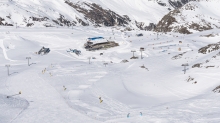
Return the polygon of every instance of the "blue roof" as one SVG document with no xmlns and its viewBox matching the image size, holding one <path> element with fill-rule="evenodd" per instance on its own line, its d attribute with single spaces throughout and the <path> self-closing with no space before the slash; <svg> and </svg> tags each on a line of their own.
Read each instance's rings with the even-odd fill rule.
<svg viewBox="0 0 220 123">
<path fill-rule="evenodd" d="M 87 38 L 90 40 L 103 39 L 105 38 L 102 37 L 95 37 L 91 38 Z"/>
</svg>

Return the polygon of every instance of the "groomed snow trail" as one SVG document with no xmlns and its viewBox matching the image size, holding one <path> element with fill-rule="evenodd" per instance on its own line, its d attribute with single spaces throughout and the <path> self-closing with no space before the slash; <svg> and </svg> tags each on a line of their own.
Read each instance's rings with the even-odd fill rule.
<svg viewBox="0 0 220 123">
<path fill-rule="evenodd" d="M 87 28 L 80 27 L 73 30 L 48 28 L 42 31 L 42 29 L 18 29 L 9 33 L 11 34 L 16 33 L 17 37 L 23 37 L 12 40 L 4 40 L 4 45 L 12 43 L 16 49 L 9 50 L 5 49 L 8 56 L 13 59 L 19 59 L 22 63 L 15 62 L 11 63 L 10 73 L 18 72 L 7 77 L 7 69 L 4 65 L 8 62 L 3 55 L 0 59 L 0 110 L 7 110 L 9 115 L 0 112 L 0 122 L 7 123 L 29 123 L 30 121 L 34 123 L 64 123 L 81 122 L 85 123 L 110 122 L 121 123 L 140 122 L 152 122 L 171 123 L 180 121 L 184 123 L 193 122 L 202 122 L 218 123 L 220 111 L 219 94 L 215 94 L 211 91 L 219 84 L 219 56 L 214 57 L 219 51 L 215 51 L 209 54 L 198 54 L 198 49 L 209 44 L 218 42 L 218 38 L 209 38 L 199 37 L 200 33 L 196 35 L 189 35 L 181 45 L 179 42 L 181 35 L 171 33 L 161 35 L 158 41 L 155 34 L 146 31 L 132 31 L 124 33 L 118 31 L 116 35 L 116 41 L 120 46 L 106 50 L 92 52 L 86 51 L 83 47 L 87 37 L 92 37 L 97 36 L 97 32 L 105 37 L 114 37 L 110 31 L 104 29 L 101 31 L 97 29 L 86 27 Z M 33 52 L 37 51 L 43 46 L 51 48 L 51 52 L 46 55 L 37 55 Z M 135 55 L 140 58 L 139 48 L 144 46 L 144 59 L 130 59 L 132 55 L 131 50 L 136 50 Z M 69 54 L 65 51 L 70 48 L 82 50 L 82 55 Z M 187 73 L 183 74 L 182 63 L 190 63 Z M 20 90 L 22 94 L 8 100 L 4 100 L 7 95 L 17 94 Z M 26 56 L 32 56 L 30 62 L 38 63 L 27 67 Z M 201 68 L 192 68 L 192 65 L 202 62 L 204 66 Z M 172 57 L 184 52 L 187 53 L 175 60 Z M 143 33 L 144 37 L 137 37 L 136 33 Z M 91 64 L 88 63 L 88 57 L 96 57 L 91 60 Z M 190 76 L 193 77 L 193 81 L 186 81 Z M 46 68 L 46 73 L 42 74 L 43 68 Z M 129 61 L 125 63 L 120 62 L 125 59 Z M 103 101 L 101 104 L 99 98 L 100 96 Z M 109 63 L 106 67 L 102 63 Z M 216 65 L 210 68 L 205 66 Z M 205 33 L 211 34 L 212 30 Z M 141 111 L 144 116 L 139 116 Z M 130 113 L 130 118 L 125 117 Z M 211 62 L 205 63 L 206 59 Z M 14 106 L 17 102 L 20 105 Z M 143 64 L 146 68 L 141 67 Z M 103 53 L 102 57 L 99 53 Z M 198 42 L 191 41 L 198 40 Z"/>
<path fill-rule="evenodd" d="M 4 46 L 4 42 L 2 41 L 5 39 L 0 39 L 0 48 L 2 49 L 3 53 L 4 56 L 6 60 L 13 61 L 15 61 L 10 59 L 9 59 L 7 55 L 6 50 Z"/>
<path fill-rule="evenodd" d="M 96 72 L 91 72 L 95 67 L 91 67 L 93 65 L 90 66 L 87 65 L 83 66 L 79 66 L 87 69 L 88 73 L 84 71 L 83 73 L 79 73 L 75 75 L 73 74 L 78 72 L 77 71 L 72 69 L 62 69 L 58 66 L 55 68 L 59 68 L 59 72 L 58 76 L 56 76 L 56 72 L 58 72 L 57 70 L 54 70 L 54 76 L 52 77 L 44 76 L 46 77 L 45 79 L 51 83 L 67 101 L 70 107 L 82 114 L 95 120 L 100 121 L 104 121 L 112 119 L 120 118 L 124 117 L 130 109 L 128 106 L 110 97 L 103 92 L 100 88 L 95 86 L 96 83 L 101 80 L 104 76 L 108 74 L 106 70 L 100 69 Z M 99 96 L 100 97 L 104 100 L 101 104 L 99 98 Z M 63 91 L 62 84 L 63 85 L 68 89 L 64 90 Z M 60 72 L 63 71 L 61 76 Z M 79 69 L 78 67 L 75 69 Z M 51 72 L 53 71 L 49 71 L 47 72 Z M 72 81 L 72 83 L 68 82 Z"/>
<path fill-rule="evenodd" d="M 35 123 L 59 123 L 63 122 L 68 123 L 83 121 L 89 122 L 93 120 L 82 115 L 78 117 L 80 114 L 69 107 L 68 105 L 58 92 L 46 81 L 43 80 L 39 75 L 39 71 L 31 70 L 30 70 L 19 74 L 19 75 L 10 77 L 7 82 L 10 90 L 13 90 L 14 93 L 21 91 L 23 93 L 19 96 L 26 99 L 27 99 L 30 104 L 30 106 L 16 117 L 17 118 L 13 119 L 13 123 L 19 123 L 17 122 L 28 123 L 30 122 Z"/>
</svg>

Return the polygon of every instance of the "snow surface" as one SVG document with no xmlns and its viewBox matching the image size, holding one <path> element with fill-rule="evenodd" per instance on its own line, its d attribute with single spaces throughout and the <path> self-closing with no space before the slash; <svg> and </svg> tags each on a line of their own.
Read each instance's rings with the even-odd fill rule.
<svg viewBox="0 0 220 123">
<path fill-rule="evenodd" d="M 46 25 L 57 26 L 53 21 L 53 20 L 57 20 L 61 16 L 59 15 L 63 15 L 65 19 L 70 21 L 71 22 L 76 21 L 74 22 L 78 22 L 77 18 L 79 18 L 86 22 L 91 23 L 86 20 L 85 21 L 84 15 L 83 15 L 76 10 L 65 3 L 65 0 L 14 0 L 10 1 L 6 0 L 2 1 L 2 0 L 0 2 L 0 17 L 4 18 L 6 24 L 6 22 L 11 24 L 16 25 L 20 27 L 24 27 L 29 23 L 34 23 L 33 27 L 44 27 L 46 23 Z M 106 9 L 109 9 L 113 11 L 122 16 L 124 15 L 128 15 L 131 19 L 132 20 L 132 24 L 130 25 L 136 25 L 134 21 L 140 22 L 144 22 L 147 27 L 149 23 L 157 23 L 163 16 L 169 12 L 168 8 L 173 8 L 171 7 L 170 7 L 167 0 L 162 0 L 162 2 L 167 3 L 168 6 L 164 7 L 159 5 L 157 2 L 145 0 L 82 0 L 84 1 L 76 0 L 69 0 L 74 3 L 84 2 L 95 3 Z M 42 21 L 40 22 L 31 20 L 30 17 L 34 17 L 41 18 L 47 17 L 49 19 L 46 21 Z M 77 23 L 77 26 L 81 24 Z M 152 15 L 152 11 L 154 12 Z"/>
<path fill-rule="evenodd" d="M 152 32 L 139 31 L 123 32 L 114 28 L 76 27 L 72 29 L 60 28 L 23 28 L 1 27 L 0 30 L 0 117 L 0 123 L 70 123 L 75 122 L 94 123 L 98 122 L 133 123 L 140 122 L 157 123 L 187 123 L 191 122 L 196 123 L 216 123 L 220 122 L 220 100 L 219 95 L 212 92 L 215 87 L 219 85 L 219 57 L 213 58 L 219 51 L 214 51 L 208 54 L 199 54 L 198 49 L 209 44 L 219 42 L 219 36 L 211 37 L 202 37 L 199 35 L 207 35 L 213 33 L 220 33 L 218 29 L 187 35 L 172 33 L 163 34 L 159 33 L 159 39 L 157 39 L 157 34 Z M 106 39 L 110 38 L 116 41 L 120 46 L 106 50 L 94 51 L 86 51 L 83 47 L 88 37 L 96 37 L 101 35 Z M 42 46 L 50 48 L 51 52 L 47 55 L 37 55 L 35 54 Z M 66 52 L 69 48 L 81 50 L 83 55 L 77 56 L 76 54 Z M 190 65 L 184 75 L 182 64 L 187 63 Z M 191 68 L 195 63 L 203 63 L 202 68 Z M 132 56 L 131 50 L 136 50 L 135 54 L 139 59 L 130 59 Z M 183 56 L 175 60 L 171 57 L 186 52 Z M 10 76 L 7 76 L 7 71 L 6 64 L 10 64 Z M 143 59 L 140 58 L 140 47 L 144 47 L 143 55 Z M 26 57 L 31 57 L 30 62 L 31 66 L 28 66 Z M 21 95 L 5 98 L 11 95 L 17 94 L 21 91 Z M 144 37 L 136 37 L 138 33 L 143 33 Z M 195 79 L 187 83 L 189 76 Z M 120 62 L 126 58 L 129 62 L 125 63 Z M 88 57 L 93 57 L 90 65 Z M 214 64 L 214 67 L 206 68 L 206 67 Z M 128 113 L 130 113 L 130 118 L 126 118 Z M 99 98 L 100 96 L 103 101 L 101 104 Z M 144 116 L 139 116 L 141 111 Z M 205 63 L 206 59 L 211 62 Z M 147 68 L 140 68 L 144 65 Z M 104 63 L 108 63 L 105 68 Z M 41 72 L 46 69 L 45 73 Z M 102 57 L 99 53 L 103 53 Z"/>
<path fill-rule="evenodd" d="M 201 28 L 206 27 L 210 27 L 213 29 L 218 28 L 219 30 L 220 26 L 220 13 L 219 9 L 220 1 L 218 0 L 202 0 L 199 2 L 193 1 L 187 4 L 180 9 L 180 13 L 178 13 L 175 15 L 173 16 L 175 17 L 177 22 L 172 25 L 174 31 L 179 28 L 176 27 L 186 27 L 188 28 L 190 32 L 197 32 L 205 29 L 202 29 Z M 196 27 L 193 28 L 189 26 L 193 24 L 197 24 L 199 25 L 200 29 L 196 29 Z"/>
<path fill-rule="evenodd" d="M 107 9 L 108 9 L 112 10 L 121 15 L 127 15 L 133 19 L 139 22 L 143 22 L 147 24 L 152 23 L 159 22 L 159 21 L 163 16 L 169 12 L 168 7 L 170 7 L 171 6 L 164 7 L 160 5 L 156 2 L 152 0 L 153 1 L 145 0 L 84 0 L 83 2 L 97 3 L 98 4 Z M 169 5 L 167 0 L 162 0 L 162 2 L 167 3 L 167 5 Z M 75 2 L 80 1 L 78 0 L 69 0 Z M 150 12 L 154 12 L 153 14 Z"/>
</svg>

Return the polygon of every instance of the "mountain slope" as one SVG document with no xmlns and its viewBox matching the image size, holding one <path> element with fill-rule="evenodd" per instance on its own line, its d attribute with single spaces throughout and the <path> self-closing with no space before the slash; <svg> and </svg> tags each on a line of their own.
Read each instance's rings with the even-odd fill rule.
<svg viewBox="0 0 220 123">
<path fill-rule="evenodd" d="M 86 26 L 90 25 L 101 26 L 124 26 L 133 28 L 137 28 L 137 27 L 142 29 L 150 23 L 154 23 L 159 21 L 163 16 L 169 12 L 168 7 L 171 11 L 171 7 L 167 0 L 159 1 L 162 3 L 166 4 L 166 7 L 153 1 L 139 0 L 136 1 L 132 0 L 113 0 L 109 1 L 103 0 L 86 0 L 82 1 L 76 0 L 56 0 L 52 1 L 48 0 L 15 0 L 9 1 L 5 0 L 0 2 L 0 8 L 1 6 L 0 15 L 0 25 L 7 26 L 14 26 L 16 25 L 22 27 L 27 27 L 32 26 L 30 27 L 59 26 L 72 26 L 81 25 Z M 87 16 L 95 13 L 98 16 Z M 123 24 L 119 23 L 123 21 Z M 96 12 L 99 11 L 99 13 Z"/>
<path fill-rule="evenodd" d="M 193 1 L 183 6 L 182 8 L 174 10 L 165 15 L 157 25 L 156 31 L 161 32 L 169 32 L 174 31 L 172 32 L 177 32 L 185 34 L 189 34 L 195 32 L 213 29 L 216 28 L 220 28 L 220 13 L 219 8 L 220 2 L 218 1 L 209 0 L 207 1 L 201 1 L 199 2 Z"/>
</svg>

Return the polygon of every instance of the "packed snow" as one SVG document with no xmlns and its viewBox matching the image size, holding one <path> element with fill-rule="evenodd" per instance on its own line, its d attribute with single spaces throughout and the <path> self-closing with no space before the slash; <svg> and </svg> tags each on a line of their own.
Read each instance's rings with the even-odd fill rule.
<svg viewBox="0 0 220 123">
<path fill-rule="evenodd" d="M 206 22 L 211 24 L 213 28 L 207 31 L 197 31 L 189 30 L 194 33 L 188 35 L 171 32 L 161 33 L 150 31 L 137 30 L 125 31 L 125 27 L 104 27 L 82 26 L 79 24 L 71 28 L 59 26 L 49 27 L 46 28 L 44 24 L 51 23 L 53 19 L 57 19 L 61 14 L 65 16 L 67 20 L 75 20 L 76 17 L 83 18 L 77 11 L 65 4 L 63 0 L 49 1 L 51 0 L 1 0 L 0 3 L 1 8 L 0 13 L 0 17 L 4 17 L 5 21 L 0 22 L 14 24 L 10 27 L 0 26 L 0 123 L 96 123 L 102 122 L 111 123 L 219 123 L 220 108 L 219 87 L 216 91 L 212 90 L 220 85 L 219 81 L 220 51 L 220 31 L 218 27 L 219 21 L 218 9 L 219 1 L 204 1 L 199 3 L 191 2 L 182 8 L 182 14 L 186 18 L 181 18 L 181 16 L 175 16 L 179 23 L 184 25 L 188 22 L 192 22 L 199 23 L 202 18 L 206 19 Z M 121 15 L 128 15 L 131 19 L 147 23 L 157 23 L 168 11 L 169 6 L 164 7 L 153 1 L 143 0 L 83 0 L 89 3 L 96 3 L 106 9 L 110 9 Z M 89 38 L 101 37 L 105 38 L 94 42 L 103 43 L 107 40 L 117 42 L 119 46 L 93 51 L 89 51 L 84 48 Z M 25 27 L 31 16 L 36 17 L 50 17 L 49 21 L 37 22 L 31 27 Z M 42 47 L 49 48 L 50 52 L 48 54 L 38 53 Z M 191 11 L 184 8 L 191 7 L 196 7 L 190 16 Z M 73 52 L 73 50 L 82 51 L 78 54 Z M 160 0 L 164 3 L 168 4 L 168 0 Z M 78 0 L 69 0 L 72 2 L 78 2 Z"/>
<path fill-rule="evenodd" d="M 71 22 L 76 22 L 76 25 L 80 25 L 77 19 L 81 19 L 86 22 L 92 23 L 85 19 L 83 14 L 80 13 L 75 9 L 66 4 L 64 0 L 57 0 L 53 1 L 49 0 L 12 0 L 10 1 L 6 0 L 2 1 L 2 0 L 0 2 L 1 11 L 0 9 L 0 17 L 5 19 L 4 23 L 12 24 L 12 25 L 21 27 L 25 27 L 29 24 L 35 24 L 31 27 L 45 27 L 46 25 L 51 26 L 59 26 L 53 21 L 58 19 L 62 15 L 67 20 Z M 163 16 L 169 12 L 168 8 L 173 9 L 169 5 L 167 0 L 161 1 L 168 4 L 165 7 L 160 5 L 155 1 L 141 0 L 135 0 L 137 1 L 131 0 L 86 0 L 82 1 L 76 0 L 69 0 L 70 2 L 75 3 L 85 3 L 83 2 L 91 3 L 95 3 L 99 5 L 105 9 L 109 9 L 113 11 L 122 16 L 126 15 L 132 20 L 130 25 L 136 25 L 134 21 L 140 22 L 144 22 L 147 27 L 149 23 L 154 23 L 159 21 Z M 43 19 L 40 21 L 33 21 L 32 17 Z M 154 14 L 150 13 L 154 10 Z M 87 9 L 89 8 L 84 8 Z"/>
<path fill-rule="evenodd" d="M 73 27 L 73 29 L 63 28 L 39 28 L 33 29 L 29 28 L 1 27 L 0 32 L 1 41 L 0 60 L 0 119 L 0 123 L 26 123 L 31 122 L 36 123 L 43 122 L 64 123 L 73 122 L 153 122 L 160 122 L 164 123 L 177 122 L 208 122 L 216 123 L 220 121 L 219 115 L 220 113 L 219 94 L 211 92 L 213 89 L 219 85 L 219 57 L 213 58 L 219 51 L 215 51 L 206 54 L 198 53 L 199 49 L 210 44 L 219 42 L 219 36 L 211 37 L 200 37 L 213 32 L 220 34 L 220 30 L 213 30 L 187 35 L 183 35 L 175 33 L 167 33 L 167 34 L 144 31 L 138 31 L 122 32 L 116 28 Z M 120 44 L 120 46 L 105 50 L 93 51 L 85 51 L 84 46 L 88 38 L 101 36 L 107 39 L 111 39 Z M 50 48 L 51 52 L 45 55 L 40 55 L 36 54 L 43 46 Z M 80 50 L 82 52 L 79 56 L 74 53 L 67 52 L 68 48 Z M 185 75 L 181 65 L 186 63 L 190 64 L 188 65 Z M 203 63 L 202 68 L 192 68 L 193 64 Z M 131 50 L 135 50 L 134 56 L 139 59 L 130 59 L 133 55 Z M 141 57 L 140 46 L 146 49 L 142 52 L 143 60 Z M 6 64 L 10 64 L 8 77 L 7 70 Z M 31 57 L 29 67 L 26 57 Z M 140 37 L 135 35 L 140 33 L 144 35 Z M 129 61 L 124 64 L 123 60 Z M 184 54 L 176 57 L 179 54 Z M 91 58 L 89 63 L 89 57 Z"/>
</svg>

